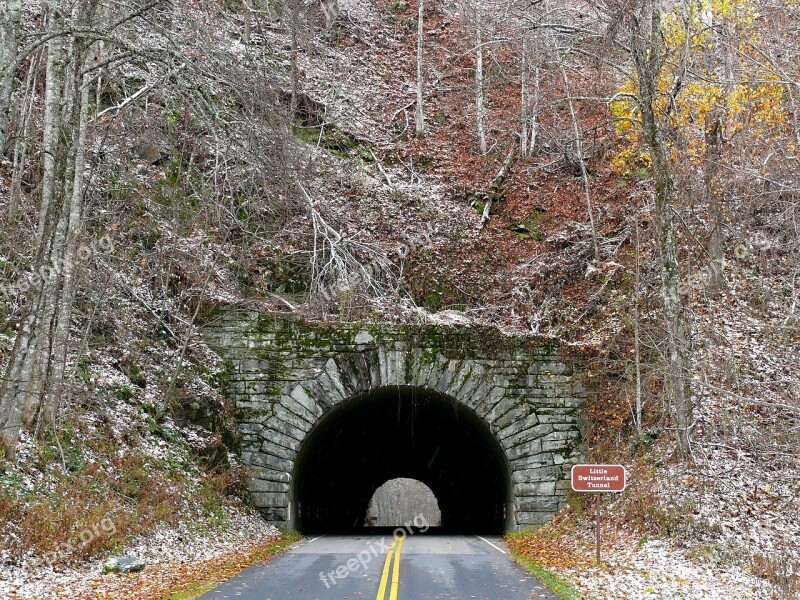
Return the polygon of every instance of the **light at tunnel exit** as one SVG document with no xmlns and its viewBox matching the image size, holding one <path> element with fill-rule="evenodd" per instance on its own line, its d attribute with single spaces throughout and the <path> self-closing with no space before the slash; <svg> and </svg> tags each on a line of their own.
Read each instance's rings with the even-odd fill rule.
<svg viewBox="0 0 800 600">
<path fill-rule="evenodd" d="M 422 528 L 441 527 L 441 513 L 435 496 L 428 486 L 417 480 L 405 478 L 396 478 L 388 481 L 376 489 L 370 501 L 366 517 L 365 525 L 371 527 L 392 527 L 405 526 L 410 523 Z"/>
</svg>

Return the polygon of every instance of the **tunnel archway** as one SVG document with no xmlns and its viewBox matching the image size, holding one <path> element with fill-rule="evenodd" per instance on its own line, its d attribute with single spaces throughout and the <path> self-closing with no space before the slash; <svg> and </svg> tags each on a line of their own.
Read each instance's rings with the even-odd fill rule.
<svg viewBox="0 0 800 600">
<path fill-rule="evenodd" d="M 341 402 L 322 417 L 301 443 L 294 466 L 290 496 L 293 527 L 306 534 L 318 533 L 350 532 L 363 528 L 369 503 L 376 489 L 387 481 L 396 478 L 416 479 L 429 487 L 439 502 L 443 530 L 462 533 L 503 533 L 509 521 L 511 489 L 510 469 L 503 450 L 486 423 L 476 413 L 453 398 L 431 390 L 412 386 L 386 386 Z"/>
</svg>

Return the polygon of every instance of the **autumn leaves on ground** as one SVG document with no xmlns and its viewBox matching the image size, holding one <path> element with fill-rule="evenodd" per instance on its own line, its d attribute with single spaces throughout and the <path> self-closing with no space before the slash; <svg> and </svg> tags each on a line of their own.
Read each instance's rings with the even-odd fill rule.
<svg viewBox="0 0 800 600">
<path fill-rule="evenodd" d="M 187 600 L 198 596 L 257 562 L 266 561 L 300 538 L 297 534 L 289 533 L 276 535 L 275 539 L 268 539 L 264 541 L 254 540 L 243 549 L 232 549 L 229 553 L 215 558 L 197 561 L 190 560 L 180 563 L 169 563 L 148 568 L 145 572 L 131 574 L 120 578 L 98 577 L 91 585 L 94 597 L 111 599 L 124 598 L 140 599 L 163 598 L 167 600 Z"/>
</svg>

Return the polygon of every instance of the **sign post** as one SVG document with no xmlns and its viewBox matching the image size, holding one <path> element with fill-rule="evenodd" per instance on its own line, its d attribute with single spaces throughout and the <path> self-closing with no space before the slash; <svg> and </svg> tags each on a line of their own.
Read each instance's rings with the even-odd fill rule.
<svg viewBox="0 0 800 600">
<path fill-rule="evenodd" d="M 573 491 L 581 493 L 611 493 L 624 491 L 627 481 L 627 475 L 625 467 L 621 465 L 593 464 L 579 464 L 573 466 L 571 470 L 571 483 Z M 601 529 L 600 522 L 600 496 L 598 496 L 595 511 L 596 562 L 600 564 Z"/>
<path fill-rule="evenodd" d="M 599 495 L 596 499 L 595 508 L 595 527 L 596 533 L 595 537 L 596 545 L 596 561 L 597 565 L 600 565 L 600 539 L 601 535 L 600 514 L 600 499 Z"/>
</svg>

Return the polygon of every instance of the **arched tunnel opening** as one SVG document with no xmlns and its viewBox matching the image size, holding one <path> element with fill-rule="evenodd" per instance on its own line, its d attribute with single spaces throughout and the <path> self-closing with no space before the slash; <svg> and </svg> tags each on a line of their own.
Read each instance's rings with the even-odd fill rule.
<svg viewBox="0 0 800 600">
<path fill-rule="evenodd" d="M 406 477 L 424 483 L 435 495 L 441 513 L 441 530 L 451 533 L 476 533 L 499 534 L 505 532 L 510 515 L 511 480 L 509 467 L 502 449 L 486 423 L 472 410 L 452 398 L 430 390 L 413 387 L 395 386 L 376 389 L 343 402 L 331 409 L 317 424 L 302 443 L 295 463 L 291 496 L 292 525 L 303 534 L 348 533 L 368 527 L 367 513 L 371 498 L 377 489 L 389 480 Z"/>
</svg>

